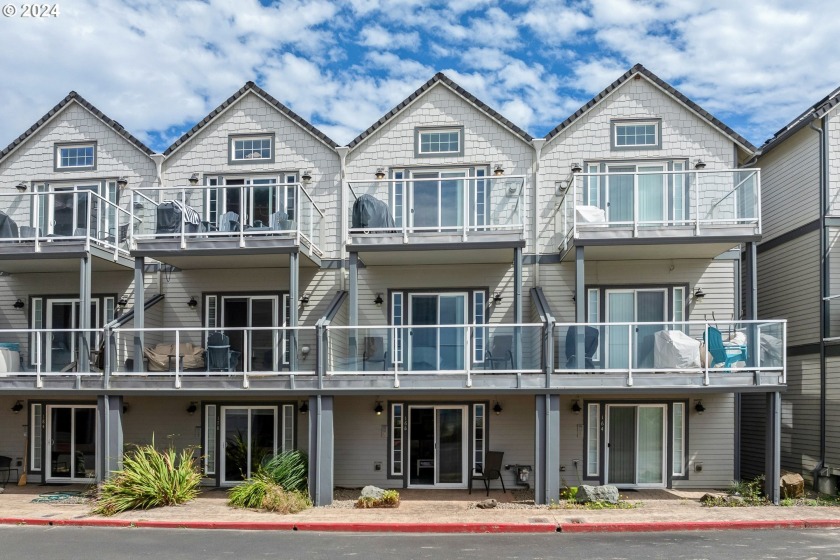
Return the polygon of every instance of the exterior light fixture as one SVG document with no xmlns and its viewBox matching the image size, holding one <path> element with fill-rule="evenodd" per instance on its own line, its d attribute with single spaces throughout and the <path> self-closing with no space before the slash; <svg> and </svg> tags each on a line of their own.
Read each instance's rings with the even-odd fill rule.
<svg viewBox="0 0 840 560">
<path fill-rule="evenodd" d="M 702 159 L 698 159 L 693 167 L 697 170 L 701 170 L 706 168 L 706 164 Z"/>
<path fill-rule="evenodd" d="M 197 173 L 193 173 L 188 180 L 191 186 L 195 186 L 197 185 L 199 181 L 199 177 Z"/>
<path fill-rule="evenodd" d="M 127 297 L 123 296 L 118 300 L 117 305 L 119 307 L 120 311 L 124 310 L 128 303 Z"/>
<path fill-rule="evenodd" d="M 127 178 L 123 176 L 124 177 L 119 177 L 117 180 L 117 185 L 120 190 L 125 189 L 128 183 L 128 179 Z"/>
<path fill-rule="evenodd" d="M 374 303 L 377 307 L 381 307 L 384 302 L 381 293 L 377 293 L 377 297 L 375 298 Z"/>
<path fill-rule="evenodd" d="M 122 413 L 125 414 L 130 410 L 130 406 L 129 403 L 125 403 L 124 401 L 122 409 Z"/>
<path fill-rule="evenodd" d="M 581 413 L 582 409 L 580 402 L 577 398 L 573 402 L 571 409 L 573 413 L 577 415 Z"/>
<path fill-rule="evenodd" d="M 186 410 L 186 412 L 190 415 L 194 415 L 197 410 L 198 409 L 197 404 L 195 401 L 191 402 Z"/>
<path fill-rule="evenodd" d="M 563 194 L 568 190 L 570 182 L 566 180 L 561 180 L 555 182 L 556 189 L 559 194 Z"/>
<path fill-rule="evenodd" d="M 500 176 L 504 174 L 504 169 L 502 165 L 497 163 L 494 167 L 494 171 L 493 172 L 495 176 Z"/>
<path fill-rule="evenodd" d="M 14 308 L 16 309 L 20 309 L 24 308 L 25 305 L 22 299 L 18 298 L 13 305 Z"/>
<path fill-rule="evenodd" d="M 16 185 L 15 186 L 16 190 L 20 193 L 25 193 L 28 187 L 26 183 L 22 181 Z"/>
<path fill-rule="evenodd" d="M 499 304 L 502 300 L 503 299 L 500 292 L 496 291 L 493 295 L 491 301 L 494 306 Z"/>
<path fill-rule="evenodd" d="M 702 415 L 705 410 L 706 410 L 704 405 L 702 404 L 702 400 L 697 400 L 694 408 L 697 413 L 697 414 Z"/>
<path fill-rule="evenodd" d="M 492 409 L 496 415 L 500 415 L 503 410 L 503 409 L 499 402 L 497 400 L 496 402 Z"/>
<path fill-rule="evenodd" d="M 17 414 L 24 408 L 23 404 L 21 400 L 17 400 L 15 404 L 11 407 L 11 411 L 15 414 Z"/>
<path fill-rule="evenodd" d="M 384 409 L 380 401 L 376 401 L 376 405 L 374 409 L 375 415 L 379 416 L 383 413 Z"/>
<path fill-rule="evenodd" d="M 706 294 L 705 293 L 700 287 L 697 287 L 693 295 L 695 300 L 700 300 L 704 298 Z"/>
<path fill-rule="evenodd" d="M 310 300 L 310 296 L 309 292 L 304 292 L 304 293 L 300 298 L 300 302 L 302 306 L 304 306 L 308 304 Z"/>
<path fill-rule="evenodd" d="M 195 296 L 191 296 L 189 302 L 188 300 L 188 305 L 191 309 L 195 309 L 198 305 L 198 301 L 196 300 Z"/>
<path fill-rule="evenodd" d="M 309 184 L 312 178 L 312 176 L 310 170 L 304 170 L 301 175 L 301 179 L 304 184 Z"/>
<path fill-rule="evenodd" d="M 303 401 L 298 410 L 299 412 L 300 413 L 304 415 L 308 413 L 309 409 L 307 401 Z"/>
<path fill-rule="evenodd" d="M 582 168 L 580 164 L 576 162 L 573 162 L 571 166 L 571 172 L 574 173 L 578 173 L 582 172 Z"/>
<path fill-rule="evenodd" d="M 383 180 L 386 176 L 384 168 L 380 167 L 379 169 L 378 167 L 375 173 L 375 178 L 378 180 Z"/>
<path fill-rule="evenodd" d="M 306 359 L 309 354 L 311 350 L 310 346 L 308 345 L 302 345 L 300 351 L 302 358 L 302 359 Z"/>
</svg>

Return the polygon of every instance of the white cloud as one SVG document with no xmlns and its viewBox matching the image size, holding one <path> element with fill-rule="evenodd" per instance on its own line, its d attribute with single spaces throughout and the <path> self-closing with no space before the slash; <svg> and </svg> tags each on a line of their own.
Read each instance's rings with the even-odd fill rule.
<svg viewBox="0 0 840 560">
<path fill-rule="evenodd" d="M 379 25 L 371 25 L 363 29 L 361 33 L 360 42 L 364 46 L 376 49 L 392 50 L 404 48 L 414 50 L 420 46 L 420 37 L 418 32 L 400 32 L 392 33 Z"/>
</svg>

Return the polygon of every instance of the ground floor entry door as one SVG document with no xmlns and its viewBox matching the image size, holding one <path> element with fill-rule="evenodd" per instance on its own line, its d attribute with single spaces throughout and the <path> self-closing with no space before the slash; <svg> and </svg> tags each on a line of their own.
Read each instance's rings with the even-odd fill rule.
<svg viewBox="0 0 840 560">
<path fill-rule="evenodd" d="M 408 470 L 408 486 L 415 487 L 467 488 L 467 406 L 431 406 L 421 405 L 409 407 L 409 452 L 407 464 Z"/>
<path fill-rule="evenodd" d="M 48 443 L 46 447 L 46 482 L 70 482 L 87 483 L 96 476 L 96 448 L 97 434 L 95 405 L 47 405 L 46 439 Z"/>
<path fill-rule="evenodd" d="M 279 408 L 275 406 L 221 406 L 221 450 L 220 459 L 221 485 L 228 485 L 243 481 L 251 476 L 263 461 L 277 453 L 278 447 L 277 413 Z"/>
<path fill-rule="evenodd" d="M 666 411 L 667 405 L 607 405 L 606 464 L 606 483 L 622 487 L 664 487 L 666 483 Z"/>
</svg>

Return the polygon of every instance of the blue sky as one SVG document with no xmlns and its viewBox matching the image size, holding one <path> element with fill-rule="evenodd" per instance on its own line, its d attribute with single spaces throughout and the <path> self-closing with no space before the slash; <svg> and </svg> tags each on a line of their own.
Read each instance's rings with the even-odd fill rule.
<svg viewBox="0 0 840 560">
<path fill-rule="evenodd" d="M 340 143 L 346 143 L 440 70 L 534 136 L 543 135 L 638 61 L 757 145 L 840 84 L 840 58 L 832 55 L 840 29 L 840 8 L 835 0 L 608 0 L 453 0 L 445 3 L 426 0 L 260 0 L 72 0 L 60 2 L 60 16 L 44 18 L 0 17 L 0 100 L 0 145 L 7 145 L 73 89 L 159 152 L 250 79 Z"/>
</svg>

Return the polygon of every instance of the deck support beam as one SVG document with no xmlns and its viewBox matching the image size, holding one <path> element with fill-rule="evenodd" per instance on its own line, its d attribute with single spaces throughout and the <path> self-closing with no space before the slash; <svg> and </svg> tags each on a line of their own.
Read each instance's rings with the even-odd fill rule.
<svg viewBox="0 0 840 560">
<path fill-rule="evenodd" d="M 299 288 L 300 252 L 294 251 L 289 256 L 289 306 L 290 310 L 289 314 L 288 323 L 289 327 L 297 327 L 300 301 Z M 289 339 L 290 340 L 289 363 L 290 371 L 294 372 L 298 370 L 297 364 L 298 360 L 298 331 L 292 328 Z"/>
<path fill-rule="evenodd" d="M 781 423 L 781 395 L 780 391 L 766 392 L 766 410 L 767 416 L 765 434 L 765 494 L 772 503 L 778 505 L 780 501 L 780 445 Z"/>
<path fill-rule="evenodd" d="M 560 484 L 560 395 L 535 395 L 535 432 L 536 436 L 535 447 L 535 468 L 534 475 L 535 503 L 540 504 L 548 504 L 553 500 L 559 500 Z"/>
<path fill-rule="evenodd" d="M 334 400 L 332 396 L 317 395 L 309 398 L 309 471 L 308 475 L 310 496 L 313 503 L 316 507 L 330 505 L 333 499 L 334 469 L 334 445 L 333 412 Z"/>
<path fill-rule="evenodd" d="M 91 301 L 92 261 L 89 253 L 80 258 L 80 288 L 78 326 L 81 330 L 79 338 L 79 343 L 76 372 L 85 373 L 90 372 L 90 348 L 91 332 L 87 329 L 91 329 L 94 319 L 91 315 Z"/>
<path fill-rule="evenodd" d="M 97 400 L 97 450 L 96 481 L 100 482 L 109 478 L 114 472 L 122 469 L 123 447 L 123 434 L 122 419 L 124 402 L 122 395 L 98 395 Z"/>
<path fill-rule="evenodd" d="M 575 322 L 581 324 L 586 322 L 586 310 L 585 269 L 584 246 L 576 246 L 575 251 Z M 585 366 L 585 327 L 577 327 L 575 334 L 575 352 L 576 362 L 575 366 L 578 371 L 582 371 Z"/>
<path fill-rule="evenodd" d="M 518 325 L 523 323 L 522 294 L 523 277 L 522 264 L 522 248 L 516 247 L 514 250 L 514 300 L 513 305 L 514 319 L 514 323 Z M 517 370 L 521 370 L 522 366 L 522 332 L 521 327 L 514 327 L 514 366 Z"/>
<path fill-rule="evenodd" d="M 134 268 L 134 316 L 133 323 L 136 328 L 142 328 L 145 324 L 145 295 L 144 272 L 144 257 L 136 257 Z M 144 344 L 144 333 L 141 331 L 134 331 L 134 347 L 133 372 L 143 372 Z"/>
</svg>

